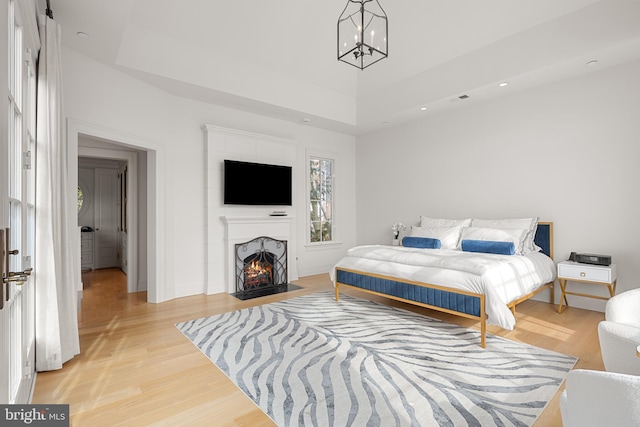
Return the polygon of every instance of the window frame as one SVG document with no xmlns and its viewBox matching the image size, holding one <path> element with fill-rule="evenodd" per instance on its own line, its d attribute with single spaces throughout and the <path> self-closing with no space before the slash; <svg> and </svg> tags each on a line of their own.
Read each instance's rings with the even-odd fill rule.
<svg viewBox="0 0 640 427">
<path fill-rule="evenodd" d="M 306 157 L 306 194 L 305 198 L 306 204 L 306 246 L 312 248 L 324 248 L 341 244 L 339 236 L 338 215 L 337 203 L 339 188 L 337 181 L 338 171 L 338 157 L 337 153 L 324 151 L 312 150 L 308 150 Z M 321 241 L 311 241 L 311 213 L 310 209 L 311 203 L 311 169 L 310 162 L 314 159 L 328 160 L 332 162 L 332 168 L 331 185 L 332 189 L 331 206 L 332 213 L 331 220 L 331 240 Z"/>
</svg>

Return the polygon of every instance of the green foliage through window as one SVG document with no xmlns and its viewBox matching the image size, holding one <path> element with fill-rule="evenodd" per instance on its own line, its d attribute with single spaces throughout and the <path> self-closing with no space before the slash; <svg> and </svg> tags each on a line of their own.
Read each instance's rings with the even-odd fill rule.
<svg viewBox="0 0 640 427">
<path fill-rule="evenodd" d="M 333 240 L 333 174 L 334 170 L 333 160 L 314 157 L 310 158 L 310 192 L 309 196 L 310 204 L 310 242 L 324 242 Z"/>
</svg>

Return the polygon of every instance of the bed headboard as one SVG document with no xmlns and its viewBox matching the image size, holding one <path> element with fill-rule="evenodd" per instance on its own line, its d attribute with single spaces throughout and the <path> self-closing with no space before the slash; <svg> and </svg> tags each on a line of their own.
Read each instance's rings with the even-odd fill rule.
<svg viewBox="0 0 640 427">
<path fill-rule="evenodd" d="M 549 256 L 549 257 L 553 259 L 553 222 L 539 222 L 537 226 L 537 230 L 534 239 L 536 245 L 542 248 L 542 252 Z"/>
</svg>

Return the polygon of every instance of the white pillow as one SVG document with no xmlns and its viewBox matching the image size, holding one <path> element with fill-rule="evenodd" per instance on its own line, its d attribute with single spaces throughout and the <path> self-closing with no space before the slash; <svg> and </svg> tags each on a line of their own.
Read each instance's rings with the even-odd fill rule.
<svg viewBox="0 0 640 427">
<path fill-rule="evenodd" d="M 420 227 L 452 227 L 457 226 L 466 227 L 471 226 L 472 218 L 459 220 L 453 219 L 442 219 L 432 218 L 421 216 L 420 219 Z"/>
<path fill-rule="evenodd" d="M 515 253 L 520 255 L 526 253 L 524 248 L 526 237 L 528 234 L 528 230 L 524 229 L 510 228 L 491 228 L 469 227 L 464 227 L 461 232 L 460 243 L 464 240 L 477 240 L 488 241 L 509 242 L 513 242 L 515 247 Z"/>
<path fill-rule="evenodd" d="M 485 219 L 472 219 L 471 227 L 502 229 L 522 229 L 527 230 L 527 234 L 525 237 L 525 242 L 522 249 L 522 253 L 538 252 L 541 249 L 535 245 L 534 240 L 537 229 L 539 217 L 533 217 L 531 218 L 509 219 L 483 220 Z"/>
<path fill-rule="evenodd" d="M 461 226 L 449 227 L 424 227 L 412 226 L 410 236 L 415 237 L 426 237 L 440 240 L 441 244 L 441 249 L 453 249 L 457 248 L 462 228 Z"/>
</svg>

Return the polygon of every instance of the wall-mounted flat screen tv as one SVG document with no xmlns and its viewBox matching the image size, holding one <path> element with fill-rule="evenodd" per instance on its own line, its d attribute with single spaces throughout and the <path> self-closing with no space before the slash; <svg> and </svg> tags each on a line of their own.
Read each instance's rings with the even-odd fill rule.
<svg viewBox="0 0 640 427">
<path fill-rule="evenodd" d="M 230 160 L 224 160 L 224 205 L 261 205 L 292 206 L 292 167 L 279 165 L 254 163 Z"/>
</svg>

